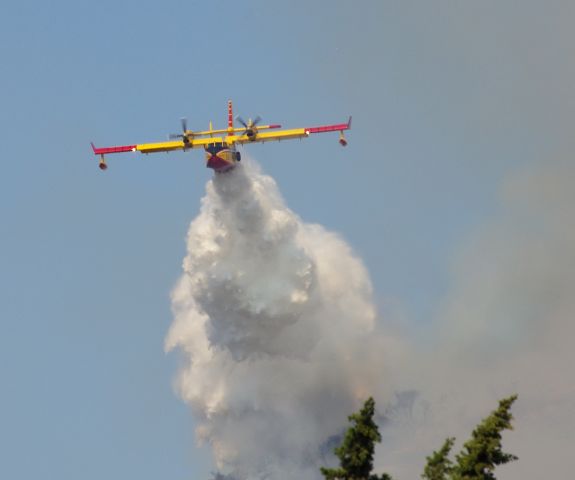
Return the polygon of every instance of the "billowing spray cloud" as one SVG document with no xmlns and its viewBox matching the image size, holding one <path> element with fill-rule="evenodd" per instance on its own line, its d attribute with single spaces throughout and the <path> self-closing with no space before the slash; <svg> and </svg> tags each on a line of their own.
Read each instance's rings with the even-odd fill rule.
<svg viewBox="0 0 575 480">
<path fill-rule="evenodd" d="M 197 420 L 197 438 L 212 445 L 217 469 L 221 475 L 238 480 L 272 478 L 307 480 L 319 478 L 318 466 L 325 462 L 333 447 L 333 438 L 340 433 L 348 415 L 369 395 L 384 398 L 384 352 L 392 343 L 377 332 L 370 281 L 366 269 L 342 239 L 318 225 L 307 224 L 285 206 L 274 181 L 248 162 L 228 174 L 217 175 L 208 183 L 200 214 L 190 226 L 183 274 L 172 294 L 175 319 L 166 340 L 166 349 L 180 349 L 184 354 L 184 363 L 177 380 L 178 392 L 192 408 Z"/>
</svg>

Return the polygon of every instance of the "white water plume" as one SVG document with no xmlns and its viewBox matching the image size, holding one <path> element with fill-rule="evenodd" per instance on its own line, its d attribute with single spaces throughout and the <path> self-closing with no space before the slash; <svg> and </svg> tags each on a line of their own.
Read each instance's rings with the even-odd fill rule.
<svg viewBox="0 0 575 480">
<path fill-rule="evenodd" d="M 208 183 L 200 214 L 190 225 L 183 274 L 172 294 L 175 318 L 166 340 L 166 350 L 179 349 L 184 353 L 184 363 L 177 379 L 177 389 L 197 417 L 197 439 L 211 445 L 219 475 L 238 480 L 273 478 L 306 480 L 321 478 L 318 468 L 331 456 L 334 435 L 340 434 L 348 416 L 370 395 L 382 397 L 384 337 L 377 333 L 370 281 L 366 269 L 342 239 L 318 225 L 307 224 L 286 207 L 272 178 L 263 174 L 250 162 L 245 163 L 227 174 L 218 174 Z"/>
</svg>

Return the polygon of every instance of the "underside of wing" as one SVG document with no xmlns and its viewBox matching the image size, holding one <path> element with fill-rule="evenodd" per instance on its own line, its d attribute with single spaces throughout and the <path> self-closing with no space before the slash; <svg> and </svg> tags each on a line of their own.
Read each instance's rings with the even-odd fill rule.
<svg viewBox="0 0 575 480">
<path fill-rule="evenodd" d="M 225 141 L 220 137 L 210 137 L 208 138 L 194 138 L 187 140 L 182 140 L 141 144 L 136 145 L 136 150 L 142 153 L 153 153 L 166 152 L 206 147 L 206 145 Z"/>
<path fill-rule="evenodd" d="M 252 136 L 246 134 L 237 136 L 232 136 L 228 137 L 228 142 L 241 144 L 287 140 L 307 137 L 311 134 L 333 132 L 339 132 L 343 136 L 343 131 L 351 128 L 351 116 L 348 122 L 344 123 L 303 128 L 291 129 L 285 130 L 260 132 L 258 131 Z"/>
<path fill-rule="evenodd" d="M 247 135 L 244 135 L 228 137 L 228 141 L 231 143 L 245 144 L 261 142 L 278 141 L 292 139 L 302 138 L 307 136 L 305 129 L 302 128 L 298 129 L 293 129 L 273 132 L 269 131 L 263 132 L 258 132 L 255 136 L 251 137 Z"/>
</svg>

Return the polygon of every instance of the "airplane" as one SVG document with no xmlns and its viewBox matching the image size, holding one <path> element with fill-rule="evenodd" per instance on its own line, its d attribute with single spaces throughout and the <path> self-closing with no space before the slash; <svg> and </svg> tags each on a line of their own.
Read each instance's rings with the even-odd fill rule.
<svg viewBox="0 0 575 480">
<path fill-rule="evenodd" d="M 206 166 L 219 174 L 233 169 L 242 158 L 236 146 L 253 143 L 306 138 L 311 134 L 340 131 L 339 140 L 340 145 L 347 146 L 347 141 L 343 132 L 351 128 L 351 115 L 346 123 L 328 125 L 313 127 L 280 130 L 281 124 L 259 125 L 261 120 L 259 116 L 246 122 L 239 116 L 234 119 L 243 126 L 234 127 L 233 107 L 231 99 L 228 103 L 228 126 L 224 129 L 213 129 L 211 121 L 208 130 L 203 131 L 193 131 L 188 129 L 186 119 L 181 118 L 182 133 L 169 135 L 170 141 L 97 148 L 92 142 L 92 148 L 95 155 L 100 157 L 99 167 L 102 171 L 107 169 L 105 155 L 127 152 L 134 152 L 138 151 L 144 154 L 201 148 L 205 150 Z"/>
</svg>

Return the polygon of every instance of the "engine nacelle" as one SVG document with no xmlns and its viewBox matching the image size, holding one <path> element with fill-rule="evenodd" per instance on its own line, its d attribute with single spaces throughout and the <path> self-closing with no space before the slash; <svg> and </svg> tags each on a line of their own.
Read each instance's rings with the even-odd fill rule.
<svg viewBox="0 0 575 480">
<path fill-rule="evenodd" d="M 247 129 L 245 133 L 248 138 L 249 141 L 255 141 L 257 136 L 257 129 L 254 127 L 250 127 L 252 128 Z"/>
</svg>

